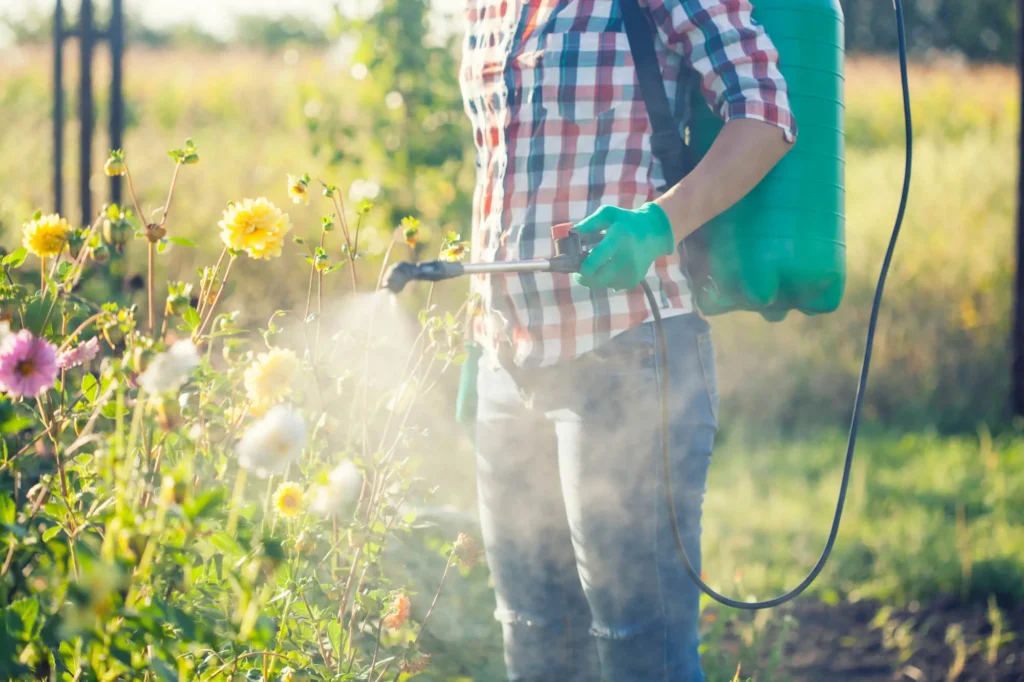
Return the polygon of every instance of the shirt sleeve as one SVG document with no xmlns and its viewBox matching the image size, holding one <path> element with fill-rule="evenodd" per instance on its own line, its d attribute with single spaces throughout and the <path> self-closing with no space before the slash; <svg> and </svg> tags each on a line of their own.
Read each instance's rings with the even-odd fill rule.
<svg viewBox="0 0 1024 682">
<path fill-rule="evenodd" d="M 782 128 L 786 141 L 795 142 L 797 125 L 790 107 L 787 86 L 778 66 L 779 58 L 777 50 L 762 26 L 753 19 L 751 0 L 648 0 L 648 6 L 660 36 L 669 48 L 681 54 L 688 65 L 699 74 L 701 91 L 711 110 L 726 121 L 739 118 L 760 120 Z"/>
</svg>

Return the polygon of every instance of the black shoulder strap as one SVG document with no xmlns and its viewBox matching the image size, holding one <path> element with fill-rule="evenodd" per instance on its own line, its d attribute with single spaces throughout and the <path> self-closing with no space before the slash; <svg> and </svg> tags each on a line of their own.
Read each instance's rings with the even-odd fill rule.
<svg viewBox="0 0 1024 682">
<path fill-rule="evenodd" d="M 673 186 L 691 170 L 688 148 L 680 132 L 667 96 L 655 50 L 653 33 L 638 0 L 620 0 L 622 15 L 641 91 L 652 127 L 652 153 L 661 162 L 668 187 Z"/>
</svg>

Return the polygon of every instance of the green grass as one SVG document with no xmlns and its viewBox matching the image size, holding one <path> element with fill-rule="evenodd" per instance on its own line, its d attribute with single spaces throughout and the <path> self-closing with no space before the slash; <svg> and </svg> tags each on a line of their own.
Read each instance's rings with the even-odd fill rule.
<svg viewBox="0 0 1024 682">
<path fill-rule="evenodd" d="M 799 606 L 817 600 L 832 605 L 865 602 L 882 604 L 873 628 L 881 631 L 893 649 L 911 651 L 915 632 L 912 621 L 896 619 L 892 611 L 941 596 L 958 604 L 987 603 L 991 597 L 1010 605 L 1024 601 L 1024 514 L 1018 501 L 1024 497 L 1024 439 L 1017 437 L 992 438 L 984 431 L 975 437 L 942 438 L 936 435 L 865 435 L 859 445 L 841 530 L 831 559 L 813 587 L 797 603 L 797 615 L 788 609 L 748 616 L 716 607 L 705 597 L 702 624 L 704 665 L 710 681 L 731 680 L 738 665 L 757 682 L 783 682 L 791 678 L 779 664 L 786 662 L 782 650 L 799 629 Z M 838 491 L 846 436 L 837 433 L 797 442 L 761 441 L 755 434 L 733 435 L 715 451 L 704 512 L 704 572 L 711 587 L 737 599 L 766 599 L 794 587 L 810 569 L 824 546 Z M 447 607 L 437 614 L 435 649 L 442 674 L 475 674 L 480 681 L 500 679 L 500 632 L 489 616 L 493 606 L 484 566 L 450 582 Z M 413 554 L 401 553 L 414 574 L 423 576 L 422 593 L 431 594 L 440 559 L 412 560 Z M 984 640 L 971 640 L 972 655 L 980 655 Z"/>
</svg>

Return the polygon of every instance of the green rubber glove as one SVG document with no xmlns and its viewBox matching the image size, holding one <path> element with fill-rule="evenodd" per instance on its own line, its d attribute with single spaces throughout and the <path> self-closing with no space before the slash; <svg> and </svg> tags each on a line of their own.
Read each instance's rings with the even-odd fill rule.
<svg viewBox="0 0 1024 682">
<path fill-rule="evenodd" d="M 639 285 L 656 259 L 672 253 L 676 246 L 670 222 L 664 211 L 655 203 L 647 203 L 637 210 L 628 210 L 605 205 L 575 226 L 580 233 L 606 232 L 605 237 L 591 252 L 582 265 L 581 272 L 573 276 L 576 282 L 592 289 L 609 288 L 616 290 L 629 290 Z"/>
</svg>

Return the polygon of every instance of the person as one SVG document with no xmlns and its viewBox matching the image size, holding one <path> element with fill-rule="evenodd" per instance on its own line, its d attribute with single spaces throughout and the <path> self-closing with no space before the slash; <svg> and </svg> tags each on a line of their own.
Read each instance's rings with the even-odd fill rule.
<svg viewBox="0 0 1024 682">
<path fill-rule="evenodd" d="M 480 313 L 473 320 L 473 337 L 482 346 L 475 427 L 479 505 L 484 547 L 496 594 L 495 616 L 502 625 L 506 668 L 512 682 L 699 682 L 703 677 L 698 650 L 699 591 L 686 575 L 673 543 L 661 473 L 658 386 L 666 385 L 671 403 L 672 485 L 685 547 L 699 572 L 701 509 L 718 416 L 716 373 L 709 325 L 695 305 L 677 247 L 685 237 L 745 196 L 790 149 L 797 133 L 775 47 L 753 16 L 750 0 L 645 0 L 644 4 L 670 101 L 676 102 L 680 130 L 686 125 L 692 88 L 727 122 L 707 154 L 684 180 L 657 196 L 665 176 L 651 150 L 650 128 L 622 19 L 620 0 L 466 0 L 461 86 L 475 138 L 477 179 L 473 207 L 472 260 L 493 262 L 553 256 L 550 226 L 572 221 L 581 232 L 604 232 L 604 240 L 591 252 L 578 275 L 533 273 L 475 276 L 470 287 Z M 651 313 L 639 282 L 647 281 L 660 304 L 671 355 L 666 369 L 657 366 Z"/>
</svg>

